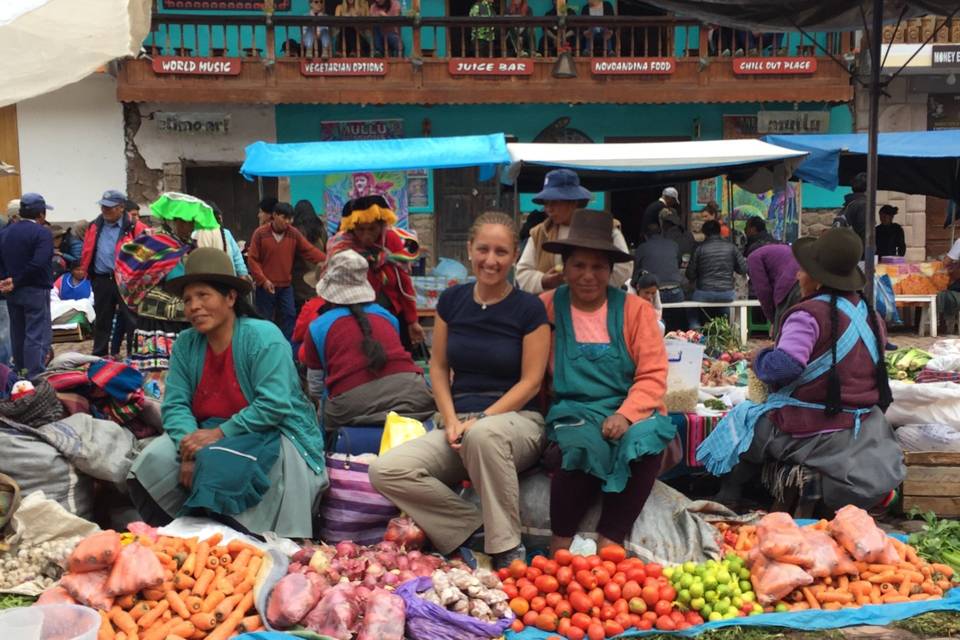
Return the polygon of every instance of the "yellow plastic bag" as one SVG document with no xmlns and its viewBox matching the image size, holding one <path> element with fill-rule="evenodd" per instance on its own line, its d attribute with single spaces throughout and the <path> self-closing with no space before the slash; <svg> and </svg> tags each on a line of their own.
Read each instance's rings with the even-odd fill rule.
<svg viewBox="0 0 960 640">
<path fill-rule="evenodd" d="M 412 418 L 403 417 L 392 411 L 387 414 L 380 446 L 379 455 L 383 455 L 389 450 L 409 441 L 426 434 L 426 430 L 421 422 Z"/>
</svg>

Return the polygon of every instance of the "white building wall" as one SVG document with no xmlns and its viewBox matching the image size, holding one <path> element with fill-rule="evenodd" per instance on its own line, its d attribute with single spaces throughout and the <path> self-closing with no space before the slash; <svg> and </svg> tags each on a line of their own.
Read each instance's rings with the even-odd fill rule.
<svg viewBox="0 0 960 640">
<path fill-rule="evenodd" d="M 22 192 L 40 192 L 55 209 L 47 214 L 50 222 L 93 219 L 100 212 L 96 203 L 105 189 L 126 189 L 126 162 L 123 137 L 123 114 L 121 105 L 116 99 L 116 79 L 106 74 L 98 73 L 48 94 L 17 104 Z"/>
</svg>

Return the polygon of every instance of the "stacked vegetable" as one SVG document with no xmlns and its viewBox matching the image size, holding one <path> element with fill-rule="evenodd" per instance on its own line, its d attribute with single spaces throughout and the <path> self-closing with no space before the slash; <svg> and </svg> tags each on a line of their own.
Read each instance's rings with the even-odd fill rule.
<svg viewBox="0 0 960 640">
<path fill-rule="evenodd" d="M 162 536 L 156 539 L 144 536 L 124 545 L 119 534 L 109 529 L 85 538 L 74 549 L 67 562 L 68 573 L 61 579 L 60 585 L 44 592 L 37 604 L 77 602 L 100 610 L 102 621 L 98 640 L 225 640 L 234 634 L 261 629 L 263 625 L 253 603 L 253 587 L 263 563 L 262 551 L 237 540 L 221 546 L 222 537 L 218 534 L 202 541 L 195 538 L 186 539 Z"/>
<path fill-rule="evenodd" d="M 64 563 L 79 540 L 79 536 L 77 537 L 48 541 L 37 544 L 21 545 L 0 555 L 0 589 L 9 589 L 29 582 L 45 589 L 53 585 L 62 576 Z"/>
<path fill-rule="evenodd" d="M 918 556 L 914 548 L 886 535 L 863 509 L 849 505 L 839 510 L 832 521 L 822 520 L 808 527 L 799 527 L 788 514 L 772 512 L 760 520 L 756 532 L 756 544 L 748 554 L 752 583 L 760 604 L 771 605 L 778 611 L 810 609 L 837 609 L 874 604 L 904 602 L 940 598 L 952 585 L 953 570 L 949 566 L 929 563 Z"/>
<path fill-rule="evenodd" d="M 920 349 L 914 347 L 912 348 L 902 348 L 887 354 L 885 357 L 888 377 L 895 380 L 915 380 L 917 376 L 925 367 L 928 362 L 933 358 L 932 354 Z"/>
</svg>

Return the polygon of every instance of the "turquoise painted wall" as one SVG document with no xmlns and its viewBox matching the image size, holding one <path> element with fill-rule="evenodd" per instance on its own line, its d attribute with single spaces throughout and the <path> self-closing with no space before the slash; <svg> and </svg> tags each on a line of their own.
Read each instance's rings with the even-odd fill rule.
<svg viewBox="0 0 960 640">
<path fill-rule="evenodd" d="M 489 133 L 500 131 L 517 136 L 520 141 L 529 142 L 545 127 L 560 117 L 570 117 L 569 127 L 583 131 L 597 143 L 609 137 L 636 137 L 669 136 L 693 138 L 695 118 L 700 120 L 700 139 L 720 139 L 722 135 L 722 115 L 756 114 L 762 105 L 754 103 L 737 105 L 701 104 L 653 105 L 468 105 L 416 106 L 396 105 L 374 106 L 342 105 L 277 105 L 276 110 L 277 142 L 299 142 L 319 139 L 321 120 L 358 120 L 403 119 L 406 136 L 420 136 L 423 120 L 428 119 L 433 137 Z M 802 199 L 804 209 L 840 207 L 846 188 L 832 192 L 804 184 Z M 322 182 L 319 178 L 291 178 L 292 200 L 307 198 L 314 202 L 322 202 Z M 830 108 L 830 133 L 847 133 L 852 131 L 852 114 L 846 105 Z M 768 110 L 790 110 L 791 104 L 764 104 Z M 525 211 L 530 209 L 526 198 L 521 204 Z"/>
</svg>

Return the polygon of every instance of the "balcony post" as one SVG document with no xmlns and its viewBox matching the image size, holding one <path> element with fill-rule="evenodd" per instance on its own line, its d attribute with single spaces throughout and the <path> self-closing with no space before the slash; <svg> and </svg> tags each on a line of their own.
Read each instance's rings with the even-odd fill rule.
<svg viewBox="0 0 960 640">
<path fill-rule="evenodd" d="M 413 29 L 412 33 L 413 49 L 412 56 L 415 57 L 420 58 L 422 54 L 421 43 L 421 25 L 420 21 L 421 11 L 421 4 L 420 0 L 412 0 L 411 6 L 411 10 L 413 14 Z"/>
<path fill-rule="evenodd" d="M 272 21 L 275 8 L 274 0 L 264 0 L 265 28 L 265 37 L 266 45 L 265 58 L 267 66 L 270 67 L 274 65 L 276 61 L 275 40 L 275 28 Z M 253 47 L 256 48 L 256 38 L 254 37 Z"/>
</svg>

